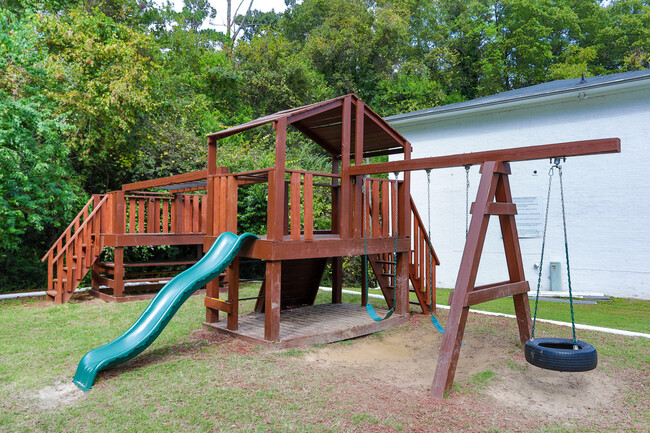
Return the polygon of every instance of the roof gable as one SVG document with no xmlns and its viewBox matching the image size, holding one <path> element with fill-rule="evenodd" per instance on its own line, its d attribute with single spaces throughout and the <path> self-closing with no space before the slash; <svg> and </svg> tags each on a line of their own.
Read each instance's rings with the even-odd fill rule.
<svg viewBox="0 0 650 433">
<path fill-rule="evenodd" d="M 363 138 L 363 148 L 364 156 L 371 156 L 385 154 L 403 153 L 407 140 L 389 125 L 385 120 L 366 105 L 355 95 L 350 94 L 317 103 L 278 112 L 208 135 L 209 138 L 218 140 L 262 125 L 275 122 L 284 117 L 289 124 L 319 145 L 331 154 L 336 156 L 341 155 L 342 150 L 343 132 L 344 102 L 346 98 L 351 98 L 353 106 L 352 110 L 361 105 L 363 112 L 364 129 Z M 356 121 L 356 115 L 352 115 L 351 131 L 355 131 Z M 353 132 L 351 151 L 354 156 L 354 134 Z"/>
</svg>

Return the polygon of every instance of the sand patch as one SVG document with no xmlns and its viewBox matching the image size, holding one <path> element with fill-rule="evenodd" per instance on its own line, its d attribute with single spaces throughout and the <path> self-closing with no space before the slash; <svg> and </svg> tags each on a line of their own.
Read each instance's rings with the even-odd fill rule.
<svg viewBox="0 0 650 433">
<path fill-rule="evenodd" d="M 82 397 L 84 396 L 84 392 L 80 390 L 75 384 L 71 383 L 62 383 L 45 387 L 36 392 L 34 396 L 37 401 L 36 405 L 43 409 L 50 409 L 70 406 Z"/>
</svg>

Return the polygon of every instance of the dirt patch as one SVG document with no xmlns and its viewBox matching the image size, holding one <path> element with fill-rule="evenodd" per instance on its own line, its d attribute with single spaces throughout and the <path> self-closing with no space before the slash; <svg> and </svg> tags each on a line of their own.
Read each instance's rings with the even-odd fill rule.
<svg viewBox="0 0 650 433">
<path fill-rule="evenodd" d="M 479 389 L 480 398 L 491 398 L 496 407 L 511 409 L 521 413 L 533 413 L 562 424 L 561 419 L 583 419 L 596 415 L 614 414 L 621 406 L 626 394 L 627 385 L 623 381 L 610 377 L 601 369 L 583 373 L 562 373 L 544 370 L 527 364 L 517 344 L 518 337 L 515 328 L 511 339 L 503 337 L 503 332 L 483 332 L 468 328 L 464 338 L 455 377 L 461 393 L 456 393 L 456 399 L 465 392 Z M 420 316 L 411 320 L 409 326 L 383 336 L 372 336 L 315 349 L 303 358 L 308 363 L 326 368 L 344 369 L 360 380 L 367 379 L 425 397 L 430 389 L 443 336 L 436 332 L 430 324 L 424 324 Z M 494 329 L 509 325 L 501 319 L 492 318 Z M 474 378 L 489 370 L 491 372 L 485 382 Z"/>
<path fill-rule="evenodd" d="M 60 408 L 70 406 L 84 396 L 84 392 L 72 383 L 61 383 L 54 385 L 45 387 L 39 390 L 34 396 L 37 399 L 36 406 L 44 409 Z"/>
<path fill-rule="evenodd" d="M 334 365 L 335 364 L 366 371 L 371 376 L 391 378 L 391 382 L 401 388 L 410 388 L 423 394 L 429 391 L 434 374 L 440 347 L 442 342 L 442 335 L 432 329 L 431 325 L 421 325 L 421 316 L 405 330 L 383 336 L 371 336 L 347 343 L 331 345 L 311 352 L 304 358 L 309 362 Z M 456 379 L 461 381 L 485 370 L 496 364 L 509 358 L 508 353 L 488 338 L 466 335 L 456 371 Z"/>
<path fill-rule="evenodd" d="M 576 373 L 567 373 L 544 370 L 534 366 L 527 365 L 518 369 L 506 368 L 501 368 L 497 373 L 499 380 L 487 387 L 486 393 L 493 397 L 503 405 L 536 412 L 543 415 L 552 415 L 560 419 L 592 416 L 613 410 L 623 397 L 621 390 L 621 383 L 598 370 Z"/>
</svg>

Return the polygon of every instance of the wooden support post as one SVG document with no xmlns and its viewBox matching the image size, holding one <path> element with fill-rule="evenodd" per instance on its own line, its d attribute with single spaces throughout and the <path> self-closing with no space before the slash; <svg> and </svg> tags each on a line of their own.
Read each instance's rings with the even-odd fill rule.
<svg viewBox="0 0 650 433">
<path fill-rule="evenodd" d="M 339 232 L 342 239 L 346 239 L 350 237 L 350 224 L 351 220 L 350 197 L 351 184 L 350 169 L 350 147 L 352 123 L 352 101 L 351 96 L 347 96 L 344 100 L 343 107 L 342 129 L 341 158 L 342 170 L 340 196 L 339 219 L 340 225 Z"/>
<path fill-rule="evenodd" d="M 206 284 L 206 298 L 219 298 L 219 276 Z M 214 308 L 206 307 L 206 323 L 217 323 L 219 320 L 219 310 Z"/>
<path fill-rule="evenodd" d="M 285 169 L 286 147 L 286 135 L 287 123 L 286 118 L 280 118 L 274 124 L 276 131 L 276 149 L 274 169 L 269 172 L 269 194 L 267 220 L 267 240 L 282 240 L 284 235 L 285 203 Z M 281 261 L 266 261 L 265 290 L 265 341 L 279 341 L 280 323 L 281 293 Z"/>
<path fill-rule="evenodd" d="M 96 262 L 92 264 L 91 277 L 91 289 L 95 291 L 99 292 L 100 288 L 100 285 L 98 280 L 100 273 L 100 268 L 99 264 Z"/>
<path fill-rule="evenodd" d="M 503 238 L 503 243 L 510 280 L 511 283 L 517 282 L 521 282 L 526 280 L 516 226 L 514 213 L 513 214 L 499 215 L 499 219 Z M 520 293 L 513 295 L 513 299 L 520 337 L 521 344 L 524 345 L 530 338 L 532 330 L 532 325 L 530 313 L 530 307 L 527 293 Z M 499 178 L 495 195 L 496 201 L 515 206 L 512 202 L 512 198 L 508 175 L 501 175 Z M 509 164 L 505 163 L 503 164 L 509 175 L 510 171 Z"/>
<path fill-rule="evenodd" d="M 332 257 L 331 263 L 332 273 L 332 303 L 342 303 L 342 282 L 343 272 L 342 265 L 343 261 L 342 257 Z"/>
<path fill-rule="evenodd" d="M 238 329 L 239 285 L 239 259 L 237 256 L 231 263 L 227 270 L 228 290 L 228 301 L 231 306 L 231 310 L 228 314 L 227 319 L 227 329 L 234 331 Z"/>
<path fill-rule="evenodd" d="M 115 247 L 114 254 L 114 290 L 113 295 L 116 297 L 122 297 L 124 293 L 124 247 Z"/>
<path fill-rule="evenodd" d="M 356 101 L 355 126 L 355 166 L 361 166 L 363 163 L 363 155 L 365 106 L 363 102 L 359 100 Z M 362 190 L 363 176 L 354 176 L 354 186 L 353 219 L 353 238 L 359 238 L 363 237 L 362 228 Z"/>
<path fill-rule="evenodd" d="M 409 273 L 410 251 L 405 251 L 397 254 L 396 262 L 397 274 L 395 290 L 397 290 L 396 297 L 395 313 L 400 315 L 409 313 Z M 403 237 L 408 237 L 411 233 L 410 176 L 410 171 L 403 172 L 403 180 L 398 187 L 397 205 L 398 211 L 397 219 L 398 229 L 398 236 Z M 410 143 L 407 142 L 404 147 L 405 151 L 404 156 L 405 160 L 410 160 L 411 148 Z"/>
<path fill-rule="evenodd" d="M 279 341 L 280 323 L 281 291 L 281 261 L 266 261 L 265 289 L 265 333 L 264 338 L 268 341 Z"/>
<path fill-rule="evenodd" d="M 267 238 L 270 240 L 282 240 L 284 233 L 284 227 L 285 185 L 285 169 L 286 147 L 286 131 L 287 125 L 285 117 L 275 122 L 276 134 L 276 146 L 275 165 L 273 170 L 269 172 L 269 195 L 267 217 Z"/>
<path fill-rule="evenodd" d="M 510 172 L 508 163 L 490 161 L 483 164 L 481 170 L 482 174 L 477 194 L 468 234 L 451 303 L 451 307 L 431 391 L 433 397 L 441 399 L 452 386 L 470 305 L 513 294 L 521 343 L 526 343 L 530 335 L 531 322 L 527 296 L 528 284 L 525 279 L 514 215 L 512 211 L 498 212 L 503 239 L 510 281 L 479 287 L 474 287 L 491 212 L 495 209 L 509 209 L 512 199 L 508 178 Z M 491 205 L 495 198 L 498 206 Z"/>
</svg>

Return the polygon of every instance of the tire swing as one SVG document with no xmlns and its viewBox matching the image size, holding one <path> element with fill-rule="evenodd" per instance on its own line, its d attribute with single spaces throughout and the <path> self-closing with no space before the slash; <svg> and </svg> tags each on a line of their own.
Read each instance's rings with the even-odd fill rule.
<svg viewBox="0 0 650 433">
<path fill-rule="evenodd" d="M 560 158 L 555 158 L 549 171 L 549 179 L 544 227 L 534 313 L 531 337 L 525 344 L 525 360 L 531 364 L 544 369 L 568 372 L 580 372 L 592 370 L 597 367 L 597 352 L 594 346 L 585 342 L 576 339 L 575 324 L 570 273 L 565 210 L 562 177 L 562 168 L 560 164 Z M 548 219 L 549 207 L 553 174 L 556 167 L 559 177 L 566 260 L 573 339 L 561 338 L 535 338 L 535 328 L 538 306 Z"/>
</svg>

